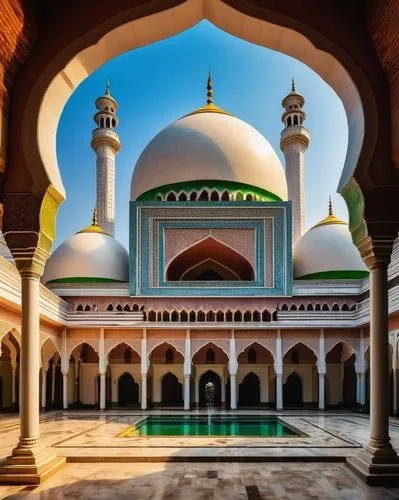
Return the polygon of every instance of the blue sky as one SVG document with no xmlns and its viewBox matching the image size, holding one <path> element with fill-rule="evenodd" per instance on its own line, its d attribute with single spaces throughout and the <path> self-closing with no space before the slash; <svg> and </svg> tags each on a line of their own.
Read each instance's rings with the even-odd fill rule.
<svg viewBox="0 0 399 500">
<path fill-rule="evenodd" d="M 207 72 L 211 67 L 214 86 L 214 100 L 216 104 L 252 125 L 264 135 L 274 148 L 284 165 L 284 158 L 279 146 L 283 97 L 290 91 L 291 77 L 295 78 L 297 90 L 305 97 L 306 125 L 312 138 L 305 157 L 306 229 L 327 215 L 328 195 L 332 195 L 335 215 L 347 220 L 347 211 L 345 203 L 336 190 L 345 159 L 348 132 L 346 117 L 342 103 L 331 88 L 313 71 L 300 62 L 282 54 L 249 43 L 227 34 L 205 20 L 191 29 L 168 39 L 121 55 L 100 68 L 80 85 L 66 104 L 57 130 L 57 152 L 59 165 L 67 196 L 59 211 L 57 223 L 57 237 L 54 248 L 67 238 L 90 223 L 95 200 L 95 155 L 90 146 L 91 132 L 95 126 L 92 118 L 95 112 L 94 100 L 104 92 L 106 79 L 110 79 L 112 96 L 118 101 L 120 124 L 117 129 L 122 146 L 116 160 L 116 237 L 128 248 L 129 221 L 128 214 L 131 176 L 136 162 L 141 152 L 154 135 L 173 121 L 205 103 Z"/>
</svg>

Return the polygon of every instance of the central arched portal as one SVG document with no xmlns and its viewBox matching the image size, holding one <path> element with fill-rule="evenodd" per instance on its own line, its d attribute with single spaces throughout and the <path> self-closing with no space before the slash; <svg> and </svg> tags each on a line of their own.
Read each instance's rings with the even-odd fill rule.
<svg viewBox="0 0 399 500">
<path fill-rule="evenodd" d="M 207 406 L 206 389 L 206 385 L 209 383 L 213 384 L 214 388 L 214 394 L 213 407 L 221 407 L 221 380 L 219 376 L 213 370 L 209 370 L 203 374 L 200 379 L 199 386 L 199 405 L 203 407 Z"/>
<path fill-rule="evenodd" d="M 118 406 L 124 406 L 137 405 L 139 401 L 139 387 L 130 373 L 125 372 L 119 379 L 118 384 Z"/>
</svg>

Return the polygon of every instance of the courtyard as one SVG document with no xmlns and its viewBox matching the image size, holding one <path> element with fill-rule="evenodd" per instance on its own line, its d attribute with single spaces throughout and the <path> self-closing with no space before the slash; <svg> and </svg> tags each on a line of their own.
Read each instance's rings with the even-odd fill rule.
<svg viewBox="0 0 399 500">
<path fill-rule="evenodd" d="M 297 435 L 291 437 L 159 436 L 124 436 L 125 431 L 149 416 L 183 418 L 187 413 L 170 410 L 155 410 L 146 412 L 121 410 L 103 412 L 93 411 L 50 412 L 41 414 L 40 429 L 43 443 L 59 456 L 65 457 L 66 464 L 46 481 L 36 486 L 0 486 L 0 498 L 43 498 L 50 499 L 89 498 L 104 499 L 111 498 L 170 499 L 191 498 L 196 499 L 221 498 L 253 500 L 267 498 L 295 499 L 320 498 L 364 499 L 398 498 L 399 490 L 366 486 L 346 465 L 345 458 L 353 455 L 366 445 L 368 437 L 369 419 L 367 415 L 341 411 L 330 412 L 294 411 L 235 411 L 214 412 L 211 418 L 226 417 L 276 417 L 284 424 L 297 431 Z M 5 458 L 10 452 L 19 435 L 18 417 L 3 416 L 0 421 L 0 454 Z M 395 449 L 399 449 L 399 420 L 392 418 L 390 422 L 390 435 Z M 192 411 L 190 415 L 207 417 L 207 411 Z"/>
</svg>

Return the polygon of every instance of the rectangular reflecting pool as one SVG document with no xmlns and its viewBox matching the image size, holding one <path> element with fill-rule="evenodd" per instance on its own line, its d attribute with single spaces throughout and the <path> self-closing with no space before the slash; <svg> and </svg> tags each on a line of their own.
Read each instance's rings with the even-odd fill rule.
<svg viewBox="0 0 399 500">
<path fill-rule="evenodd" d="M 210 420 L 206 415 L 202 416 L 184 416 L 150 416 L 130 427 L 119 436 L 122 437 L 152 437 L 156 436 L 160 437 L 175 436 L 213 436 L 236 437 L 292 437 L 302 435 L 298 432 L 275 417 L 241 416 L 212 416 Z"/>
</svg>

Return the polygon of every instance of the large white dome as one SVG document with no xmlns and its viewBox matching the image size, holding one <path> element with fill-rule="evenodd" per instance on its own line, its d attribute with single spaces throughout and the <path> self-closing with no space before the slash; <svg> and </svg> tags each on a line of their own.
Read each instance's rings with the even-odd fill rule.
<svg viewBox="0 0 399 500">
<path fill-rule="evenodd" d="M 129 260 L 128 253 L 122 244 L 96 226 L 91 226 L 85 230 L 77 233 L 61 244 L 49 258 L 46 265 L 43 278 L 44 283 L 57 281 L 68 282 L 112 281 L 127 282 L 129 278 Z"/>
<path fill-rule="evenodd" d="M 301 279 L 356 278 L 360 278 L 367 275 L 367 269 L 361 258 L 359 253 L 356 247 L 353 243 L 347 224 L 331 214 L 316 225 L 303 235 L 294 248 L 293 255 L 293 273 L 295 279 Z"/>
<path fill-rule="evenodd" d="M 210 105 L 176 121 L 160 132 L 146 147 L 138 160 L 133 173 L 131 188 L 131 199 L 135 200 L 145 192 L 162 186 L 178 183 L 202 180 L 229 181 L 259 187 L 283 200 L 287 200 L 287 187 L 285 173 L 277 154 L 265 138 L 249 124 L 224 112 L 215 106 Z"/>
</svg>

